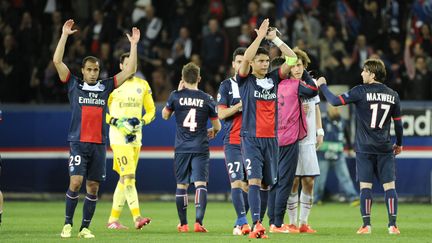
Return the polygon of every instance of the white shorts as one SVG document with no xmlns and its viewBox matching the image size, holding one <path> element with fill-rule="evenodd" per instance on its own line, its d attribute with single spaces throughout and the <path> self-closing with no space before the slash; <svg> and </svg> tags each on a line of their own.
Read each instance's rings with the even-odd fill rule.
<svg viewBox="0 0 432 243">
<path fill-rule="evenodd" d="M 317 157 L 316 148 L 314 144 L 307 144 L 305 145 L 299 145 L 299 157 L 296 172 L 296 176 L 318 176 L 320 175 L 320 171 Z"/>
</svg>

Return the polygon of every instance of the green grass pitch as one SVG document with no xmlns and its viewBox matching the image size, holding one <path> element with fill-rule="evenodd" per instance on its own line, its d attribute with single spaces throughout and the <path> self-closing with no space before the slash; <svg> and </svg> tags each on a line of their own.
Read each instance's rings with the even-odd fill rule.
<svg viewBox="0 0 432 243">
<path fill-rule="evenodd" d="M 82 197 L 76 211 L 73 238 L 69 239 L 61 239 L 59 235 L 63 224 L 64 202 L 12 202 L 6 201 L 4 208 L 3 222 L 0 228 L 0 242 L 81 242 L 85 241 L 98 242 L 200 242 L 204 243 L 215 242 L 241 242 L 260 241 L 256 239 L 249 239 L 245 236 L 232 236 L 232 228 L 235 216 L 231 203 L 209 202 L 204 223 L 210 232 L 205 234 L 192 232 L 184 234 L 176 233 L 176 227 L 178 220 L 174 202 L 141 202 L 141 209 L 143 214 L 153 219 L 151 224 L 138 231 L 134 229 L 129 211 L 126 207 L 122 215 L 121 222 L 133 229 L 121 231 L 106 230 L 105 225 L 110 212 L 111 203 L 107 201 L 100 201 L 97 206 L 96 212 L 91 225 L 91 229 L 96 236 L 96 239 L 77 239 L 76 235 L 81 221 Z M 432 206 L 425 204 L 399 204 L 398 224 L 401 231 L 401 236 L 387 235 L 387 217 L 385 205 L 380 203 L 375 203 L 372 208 L 372 221 L 373 231 L 371 235 L 356 235 L 356 230 L 361 224 L 361 220 L 358 207 L 351 207 L 346 204 L 329 204 L 313 206 L 309 222 L 318 233 L 311 235 L 300 234 L 296 235 L 282 234 L 269 234 L 270 238 L 263 241 L 278 242 L 363 242 L 432 242 Z M 193 226 L 195 212 L 193 203 L 189 203 L 188 214 L 190 225 Z M 263 224 L 267 226 L 267 218 Z"/>
</svg>

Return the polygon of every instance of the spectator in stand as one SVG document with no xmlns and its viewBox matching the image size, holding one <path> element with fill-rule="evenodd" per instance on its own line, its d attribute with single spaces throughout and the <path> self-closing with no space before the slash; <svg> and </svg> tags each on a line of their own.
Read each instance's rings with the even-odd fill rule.
<svg viewBox="0 0 432 243">
<path fill-rule="evenodd" d="M 370 46 L 367 44 L 367 40 L 365 35 L 361 34 L 360 33 L 357 37 L 355 46 L 354 47 L 352 53 L 352 57 L 354 65 L 356 65 L 360 68 L 362 68 L 365 61 L 367 59 L 374 53 L 374 49 Z"/>
<path fill-rule="evenodd" d="M 248 6 L 248 10 L 246 14 L 245 14 L 243 18 L 243 22 L 248 23 L 252 32 L 255 29 L 257 29 L 264 19 L 264 18 L 260 13 L 260 2 L 257 0 L 253 0 L 249 2 Z"/>
<path fill-rule="evenodd" d="M 337 38 L 337 34 L 335 26 L 330 24 L 325 28 L 324 37 L 319 40 L 320 65 L 320 70 L 324 70 L 325 68 L 326 62 L 331 55 L 336 51 L 340 51 L 344 53 L 346 52 L 344 43 Z"/>
<path fill-rule="evenodd" d="M 151 83 L 153 95 L 155 102 L 165 102 L 168 98 L 173 88 L 172 87 L 171 83 L 168 79 L 165 70 L 162 68 L 157 68 L 156 70 L 152 72 L 151 79 L 152 83 Z"/>
<path fill-rule="evenodd" d="M 376 0 L 365 0 L 363 4 L 363 8 L 360 12 L 360 18 L 361 24 L 360 33 L 364 33 L 366 39 L 368 43 L 373 43 L 374 49 L 379 49 L 384 46 L 383 29 L 383 24 L 381 16 L 380 7 Z"/>
<path fill-rule="evenodd" d="M 181 27 L 179 32 L 179 36 L 174 42 L 172 46 L 172 52 L 171 57 L 175 59 L 176 57 L 177 59 L 176 52 L 177 44 L 181 44 L 184 48 L 184 55 L 186 58 L 190 58 L 192 53 L 193 47 L 193 43 L 191 38 L 190 37 L 190 33 L 188 28 L 184 26 L 182 27 Z"/>
<path fill-rule="evenodd" d="M 419 34 L 415 41 L 416 42 L 420 43 L 425 52 L 425 53 L 429 53 L 429 56 L 432 52 L 432 38 L 430 26 L 426 23 L 423 23 L 423 24 L 420 28 Z"/>
<path fill-rule="evenodd" d="M 404 62 L 403 57 L 403 53 L 400 42 L 397 36 L 395 36 L 390 38 L 388 46 L 389 48 L 386 53 L 384 59 L 390 64 L 389 81 L 388 86 L 400 94 L 402 100 L 403 99 L 402 78 L 402 71 Z"/>
</svg>

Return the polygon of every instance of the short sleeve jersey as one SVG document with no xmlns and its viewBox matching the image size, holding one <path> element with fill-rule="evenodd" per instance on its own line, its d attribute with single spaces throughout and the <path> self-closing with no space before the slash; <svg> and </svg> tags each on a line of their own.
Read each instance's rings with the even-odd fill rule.
<svg viewBox="0 0 432 243">
<path fill-rule="evenodd" d="M 206 93 L 200 90 L 183 89 L 179 91 L 173 91 L 170 95 L 166 104 L 166 108 L 174 113 L 176 121 L 175 153 L 209 153 L 207 130 L 207 123 L 208 119 L 218 119 L 216 108 L 216 103 L 212 97 Z"/>
<path fill-rule="evenodd" d="M 223 81 L 220 85 L 217 97 L 217 102 L 219 107 L 223 107 L 228 108 L 233 106 L 239 103 L 241 99 L 237 82 L 232 78 Z M 242 112 L 238 112 L 233 115 L 224 119 L 224 127 L 223 125 L 224 136 L 223 140 L 224 144 L 240 144 L 240 133 L 242 121 Z"/>
<path fill-rule="evenodd" d="M 356 107 L 356 134 L 355 143 L 356 152 L 369 153 L 392 153 L 392 146 L 390 133 L 391 119 L 397 120 L 401 120 L 400 101 L 398 93 L 381 83 L 373 83 L 371 84 L 359 85 L 339 96 L 339 98 L 343 104 L 355 103 Z"/>
<path fill-rule="evenodd" d="M 242 119 L 241 136 L 244 137 L 271 138 L 275 138 L 277 134 L 277 86 L 281 79 L 280 76 L 280 69 L 277 69 L 267 74 L 263 79 L 257 79 L 254 75 L 250 74 L 244 77 L 237 75 L 236 78 L 238 82 L 242 104 Z"/>
<path fill-rule="evenodd" d="M 115 76 L 104 80 L 98 80 L 95 85 L 90 85 L 70 73 L 64 82 L 68 82 L 68 96 L 72 111 L 71 122 L 68 137 L 68 141 L 75 142 L 85 142 L 101 144 L 106 143 L 107 137 L 107 129 L 105 125 L 105 117 L 107 109 L 107 101 L 110 93 L 114 90 L 115 84 Z"/>
</svg>

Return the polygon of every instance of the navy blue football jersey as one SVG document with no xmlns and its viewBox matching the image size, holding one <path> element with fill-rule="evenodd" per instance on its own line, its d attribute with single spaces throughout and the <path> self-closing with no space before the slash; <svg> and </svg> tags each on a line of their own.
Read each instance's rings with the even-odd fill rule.
<svg viewBox="0 0 432 243">
<path fill-rule="evenodd" d="M 107 101 L 110 93 L 114 90 L 115 84 L 115 77 L 97 81 L 95 85 L 90 85 L 70 73 L 64 82 L 68 82 L 68 96 L 72 111 L 71 122 L 68 137 L 68 141 L 79 142 L 85 142 L 102 144 L 106 143 L 107 137 L 107 129 L 105 125 L 105 117 L 107 109 Z"/>
<path fill-rule="evenodd" d="M 391 119 L 396 120 L 401 120 L 400 101 L 398 93 L 381 83 L 371 83 L 373 84 L 359 85 L 339 96 L 339 98 L 343 105 L 353 103 L 356 105 L 356 136 L 355 141 L 356 152 L 369 153 L 390 153 L 393 151 L 390 133 Z"/>
<path fill-rule="evenodd" d="M 175 153 L 209 153 L 207 130 L 207 123 L 208 119 L 218 119 L 216 108 L 216 104 L 213 98 L 206 93 L 200 90 L 183 89 L 179 91 L 173 91 L 169 97 L 166 106 L 167 110 L 173 111 L 176 121 Z"/>
<path fill-rule="evenodd" d="M 237 75 L 236 78 L 239 86 L 242 103 L 243 117 L 242 121 L 241 134 L 242 137 L 252 137 L 271 138 L 275 138 L 277 133 L 276 131 L 277 127 L 277 88 L 278 84 L 282 79 L 279 74 L 280 69 L 277 69 L 267 74 L 263 79 L 257 79 L 254 75 L 250 74 L 244 77 Z"/>
<path fill-rule="evenodd" d="M 221 82 L 219 89 L 217 98 L 218 106 L 228 108 L 233 106 L 239 103 L 241 99 L 237 82 L 233 78 L 229 78 Z M 224 144 L 240 144 L 240 134 L 242 119 L 242 112 L 238 112 L 231 116 L 224 119 L 224 124 L 223 128 L 224 132 L 224 139 L 223 137 Z"/>
</svg>

